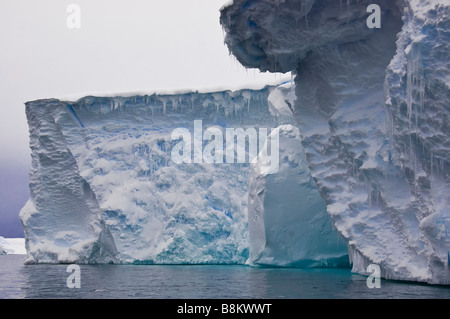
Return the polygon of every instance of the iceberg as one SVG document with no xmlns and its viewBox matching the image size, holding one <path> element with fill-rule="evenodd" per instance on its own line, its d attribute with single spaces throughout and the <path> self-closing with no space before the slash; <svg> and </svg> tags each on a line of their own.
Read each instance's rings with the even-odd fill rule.
<svg viewBox="0 0 450 319">
<path fill-rule="evenodd" d="M 376 1 L 380 8 L 381 28 L 368 28 L 368 3 L 360 1 L 309 0 L 258 1 L 236 0 L 222 8 L 220 20 L 226 34 L 225 41 L 230 51 L 243 66 L 272 72 L 293 72 L 295 76 L 295 102 L 292 106 L 309 170 L 324 201 L 333 224 L 349 244 L 349 254 L 354 272 L 364 274 L 370 263 L 379 265 L 384 278 L 450 285 L 450 273 L 448 269 L 450 240 L 450 217 L 448 213 L 450 177 L 449 156 L 450 80 L 447 53 L 450 48 L 449 22 L 450 4 L 444 0 Z"/>
<path fill-rule="evenodd" d="M 233 91 L 162 93 L 115 96 L 86 96 L 75 101 L 60 99 L 42 99 L 26 103 L 32 159 L 30 174 L 30 199 L 19 214 L 24 228 L 28 263 L 234 264 L 270 266 L 337 267 L 351 263 L 353 272 L 367 275 L 371 264 L 379 265 L 384 278 L 450 285 L 449 261 L 450 257 L 449 176 L 450 78 L 447 57 L 450 47 L 449 20 L 450 6 L 445 0 L 379 0 L 381 28 L 371 28 L 367 22 L 370 13 L 366 1 L 304 0 L 234 0 L 222 7 L 220 20 L 225 32 L 225 42 L 238 61 L 247 68 L 295 74 L 292 83 Z M 276 169 L 265 160 L 273 148 L 278 152 Z M 228 161 L 229 154 L 235 155 L 236 161 Z M 228 139 L 228 128 L 236 135 Z M 249 141 L 243 147 L 238 141 Z"/>
<path fill-rule="evenodd" d="M 268 266 L 335 267 L 348 265 L 347 244 L 333 227 L 323 201 L 307 168 L 300 137 L 292 112 L 294 88 L 291 82 L 276 86 L 232 91 L 203 92 L 102 97 L 88 96 L 74 102 L 52 99 L 39 100 L 26 103 L 26 112 L 29 123 L 32 166 L 30 173 L 30 199 L 20 213 L 26 237 L 27 263 L 124 263 L 147 264 L 244 264 Z M 254 197 L 263 201 L 263 205 L 257 207 Z M 266 187 L 263 199 L 259 190 Z M 255 225 L 254 218 L 264 222 Z"/>
<path fill-rule="evenodd" d="M 5 238 L 1 236 L 0 237 L 0 255 L 13 254 L 26 254 L 25 246 L 25 242 L 24 238 Z"/>
<path fill-rule="evenodd" d="M 7 254 L 6 249 L 4 246 L 5 244 L 4 238 L 2 237 L 0 237 L 0 255 L 5 255 Z"/>
</svg>

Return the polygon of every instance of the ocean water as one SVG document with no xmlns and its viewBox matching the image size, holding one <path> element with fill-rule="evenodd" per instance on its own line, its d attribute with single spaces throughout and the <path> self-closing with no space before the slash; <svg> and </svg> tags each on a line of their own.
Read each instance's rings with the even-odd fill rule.
<svg viewBox="0 0 450 319">
<path fill-rule="evenodd" d="M 25 255 L 0 255 L 0 298 L 78 298 L 143 298 L 166 299 L 234 299 L 238 298 L 255 299 L 260 298 L 307 299 L 388 298 L 419 299 L 430 298 L 435 299 L 450 298 L 450 287 L 445 287 L 385 280 L 381 280 L 381 288 L 369 289 L 366 284 L 366 277 L 350 273 L 350 269 L 304 269 L 282 268 L 254 268 L 246 266 L 192 265 L 80 265 L 80 288 L 67 288 L 67 278 L 72 274 L 67 271 L 67 265 L 24 265 Z"/>
</svg>

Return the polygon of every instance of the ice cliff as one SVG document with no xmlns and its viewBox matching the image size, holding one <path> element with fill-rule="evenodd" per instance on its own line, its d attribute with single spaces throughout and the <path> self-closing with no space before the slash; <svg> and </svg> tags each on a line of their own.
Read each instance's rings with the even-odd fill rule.
<svg viewBox="0 0 450 319">
<path fill-rule="evenodd" d="M 221 9 L 221 23 L 226 33 L 225 41 L 231 51 L 244 66 L 272 72 L 295 72 L 295 98 L 293 109 L 309 169 L 335 227 L 348 242 L 353 271 L 365 274 L 368 264 L 379 264 L 384 278 L 443 284 L 449 284 L 450 216 L 448 212 L 450 181 L 449 150 L 450 82 L 448 53 L 450 49 L 450 4 L 444 0 L 427 1 L 409 0 L 348 1 L 325 0 L 235 0 Z M 366 21 L 369 16 L 367 8 L 371 3 L 379 5 L 381 12 L 381 28 L 368 28 Z"/>
<path fill-rule="evenodd" d="M 234 135 L 231 144 L 225 131 L 229 129 L 258 132 L 259 149 L 278 156 L 278 149 L 269 150 L 270 133 L 279 132 L 278 125 L 294 123 L 291 107 L 294 88 L 288 83 L 276 87 L 269 86 L 256 90 L 245 89 L 233 91 L 104 97 L 87 96 L 74 102 L 53 99 L 39 100 L 26 103 L 26 112 L 30 129 L 30 145 L 32 152 L 32 167 L 30 173 L 30 199 L 20 214 L 24 229 L 29 263 L 76 263 L 241 264 L 288 265 L 300 262 L 308 266 L 325 266 L 342 257 L 348 261 L 346 242 L 338 246 L 339 236 L 332 226 L 321 199 L 302 158 L 294 158 L 302 152 L 298 133 L 293 127 L 288 130 L 290 138 L 281 137 L 280 170 L 281 176 L 275 183 L 266 181 L 281 194 L 293 185 L 298 192 L 306 191 L 302 198 L 285 196 L 270 208 L 270 214 L 279 214 L 275 209 L 283 209 L 282 201 L 290 208 L 273 220 L 274 229 L 256 229 L 256 233 L 248 230 L 249 191 L 248 182 L 249 173 L 263 181 L 268 172 L 259 160 L 250 164 L 250 134 L 246 145 L 240 149 Z M 318 239 L 319 233 L 303 239 L 304 245 L 297 245 L 293 239 L 299 238 L 307 229 L 293 227 L 301 224 L 302 216 L 326 235 L 325 244 L 311 242 Z M 184 133 L 194 136 L 193 143 L 189 142 L 192 153 L 178 161 L 181 140 L 179 134 Z M 277 239 L 277 231 L 284 232 L 288 226 L 290 231 L 279 237 L 284 248 L 277 251 L 278 244 L 272 240 L 257 243 L 258 251 L 249 246 L 249 240 L 254 243 L 259 234 L 264 233 L 267 239 Z M 212 159 L 224 159 L 226 154 L 236 155 L 236 160 L 231 163 L 218 161 L 204 162 L 208 158 L 207 149 L 213 151 Z M 219 137 L 205 138 L 208 132 L 224 132 L 218 148 Z M 196 148 L 199 144 L 203 151 L 203 160 L 197 161 Z M 283 187 L 281 180 L 292 180 L 291 185 Z M 238 162 L 238 154 L 245 154 L 247 160 Z M 267 205 L 260 205 L 259 212 L 264 213 Z M 309 198 L 313 199 L 309 206 L 302 207 Z M 277 176 L 278 164 L 270 174 Z M 264 252 L 264 259 L 252 258 Z M 293 151 L 290 146 L 293 142 L 299 149 Z M 309 242 L 314 248 L 304 251 Z M 203 134 L 203 138 L 196 139 L 196 134 Z M 292 213 L 297 216 L 287 218 Z"/>
</svg>

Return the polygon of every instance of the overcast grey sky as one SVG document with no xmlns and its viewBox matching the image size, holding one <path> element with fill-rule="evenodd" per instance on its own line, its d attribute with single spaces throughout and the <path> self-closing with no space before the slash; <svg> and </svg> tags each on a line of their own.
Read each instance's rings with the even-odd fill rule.
<svg viewBox="0 0 450 319">
<path fill-rule="evenodd" d="M 71 1 L 57 0 L 1 0 L 0 5 L 0 147 L 0 236 L 11 237 L 22 236 L 18 213 L 28 197 L 27 177 L 29 164 L 28 131 L 23 103 L 30 100 L 96 92 L 163 91 L 185 89 L 235 88 L 273 82 L 280 79 L 280 75 L 264 74 L 251 70 L 246 70 L 231 57 L 223 43 L 223 32 L 219 22 L 219 10 L 226 0 L 75 0 Z M 67 27 L 67 6 L 73 3 L 81 7 L 81 29 L 71 29 Z"/>
</svg>

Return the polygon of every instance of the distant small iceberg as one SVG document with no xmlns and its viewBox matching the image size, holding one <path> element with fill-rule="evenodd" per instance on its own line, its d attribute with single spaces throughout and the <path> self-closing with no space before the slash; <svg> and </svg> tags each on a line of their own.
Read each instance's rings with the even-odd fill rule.
<svg viewBox="0 0 450 319">
<path fill-rule="evenodd" d="M 26 254 L 25 243 L 25 239 L 23 238 L 5 238 L 1 236 L 0 237 L 0 255 L 13 254 Z"/>
</svg>

